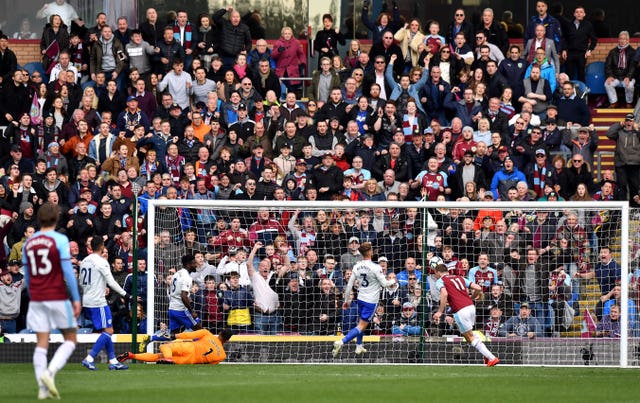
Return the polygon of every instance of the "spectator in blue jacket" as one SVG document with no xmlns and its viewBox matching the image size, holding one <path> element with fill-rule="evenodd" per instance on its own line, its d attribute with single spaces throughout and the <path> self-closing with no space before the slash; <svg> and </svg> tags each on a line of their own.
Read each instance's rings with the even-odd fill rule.
<svg viewBox="0 0 640 403">
<path fill-rule="evenodd" d="M 504 161 L 503 168 L 496 172 L 491 183 L 491 189 L 495 199 L 508 200 L 507 193 L 511 187 L 515 187 L 519 181 L 526 181 L 525 175 L 514 166 L 514 163 L 510 156 L 507 156 Z"/>
</svg>

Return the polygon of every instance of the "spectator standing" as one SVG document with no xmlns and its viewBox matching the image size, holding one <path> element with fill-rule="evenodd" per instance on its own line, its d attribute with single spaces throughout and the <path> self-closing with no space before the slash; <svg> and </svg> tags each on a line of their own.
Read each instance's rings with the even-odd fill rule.
<svg viewBox="0 0 640 403">
<path fill-rule="evenodd" d="M 97 73 L 102 71 L 107 79 L 117 80 L 119 90 L 124 90 L 125 76 L 126 75 L 122 74 L 125 68 L 125 61 L 126 57 L 124 47 L 120 41 L 114 37 L 111 27 L 105 25 L 101 31 L 100 36 L 91 49 L 91 59 L 90 66 L 91 80 L 95 82 Z"/>
<path fill-rule="evenodd" d="M 300 42 L 293 37 L 293 30 L 289 27 L 283 27 L 281 31 L 281 36 L 274 44 L 272 56 L 276 63 L 276 67 L 275 71 L 277 76 L 283 78 L 296 78 L 301 76 L 304 72 L 305 58 Z M 300 87 L 300 81 L 294 80 L 285 80 L 284 83 L 290 91 Z"/>
<path fill-rule="evenodd" d="M 183 10 L 179 10 L 177 13 L 177 17 L 173 25 L 173 35 L 175 40 L 179 43 L 183 50 L 185 55 L 184 61 L 186 70 L 190 70 L 196 48 L 197 48 L 197 31 L 193 24 L 189 21 L 187 12 Z"/>
<path fill-rule="evenodd" d="M 585 9 L 579 5 L 574 11 L 574 20 L 563 27 L 564 44 L 562 46 L 562 59 L 565 60 L 565 71 L 569 74 L 571 78 L 584 82 L 586 77 L 585 74 L 586 60 L 590 57 L 597 44 L 597 37 L 593 26 L 590 21 L 585 20 Z"/>
<path fill-rule="evenodd" d="M 156 46 L 158 42 L 162 39 L 164 25 L 158 21 L 158 16 L 157 11 L 153 8 L 148 8 L 146 11 L 146 20 L 139 25 L 139 29 L 141 32 L 143 40 L 150 44 L 152 46 Z"/>
<path fill-rule="evenodd" d="M 615 141 L 616 145 L 614 157 L 614 163 L 618 185 L 624 189 L 628 187 L 629 191 L 627 193 L 631 199 L 631 205 L 637 207 L 640 203 L 633 197 L 639 194 L 640 188 L 640 127 L 635 121 L 635 116 L 632 114 L 627 114 L 623 122 L 612 125 L 606 133 L 607 137 Z"/>
<path fill-rule="evenodd" d="M 563 42 L 563 34 L 560 23 L 556 18 L 548 14 L 548 2 L 543 0 L 536 1 L 536 15 L 532 16 L 524 34 L 524 44 L 527 44 L 529 40 L 533 39 L 536 35 L 537 26 L 542 25 L 545 29 L 545 37 L 553 41 L 556 49 L 559 53 L 562 49 Z"/>
<path fill-rule="evenodd" d="M 12 50 L 8 48 L 9 43 L 7 35 L 0 35 L 0 83 L 6 80 L 10 80 L 12 74 L 17 68 L 17 59 L 16 55 Z"/>
<path fill-rule="evenodd" d="M 227 9 L 221 9 L 214 13 L 212 17 L 214 22 L 220 31 L 221 36 L 220 41 L 220 54 L 224 67 L 231 68 L 236 60 L 238 54 L 246 54 L 252 47 L 250 31 L 248 26 L 242 22 L 239 12 L 230 7 Z M 223 18 L 223 15 L 229 12 L 229 20 Z"/>
<path fill-rule="evenodd" d="M 487 42 L 493 44 L 499 48 L 503 54 L 508 49 L 509 43 L 505 29 L 499 21 L 495 20 L 493 10 L 490 8 L 485 8 L 482 13 L 481 22 L 476 28 L 476 35 L 478 31 L 483 32 L 487 38 Z M 498 60 L 499 63 L 502 60 Z"/>
<path fill-rule="evenodd" d="M 43 31 L 40 43 L 40 50 L 43 56 L 43 66 L 45 71 L 49 72 L 52 65 L 59 56 L 61 51 L 67 51 L 69 47 L 69 34 L 66 27 L 63 23 L 60 15 L 54 14 L 49 17 L 49 21 L 46 25 Z M 51 46 L 55 41 L 58 44 Z M 52 46 L 51 49 L 48 47 Z"/>
<path fill-rule="evenodd" d="M 461 8 L 455 9 L 453 21 L 449 24 L 447 37 L 446 38 L 448 44 L 454 44 L 456 36 L 460 33 L 462 33 L 467 43 L 473 43 L 474 34 L 474 30 L 472 25 L 465 19 L 465 11 Z"/>
</svg>

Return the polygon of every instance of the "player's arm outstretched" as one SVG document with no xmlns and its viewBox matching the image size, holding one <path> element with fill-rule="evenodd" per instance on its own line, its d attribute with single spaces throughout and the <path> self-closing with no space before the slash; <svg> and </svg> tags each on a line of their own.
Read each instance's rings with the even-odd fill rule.
<svg viewBox="0 0 640 403">
<path fill-rule="evenodd" d="M 108 286 L 113 290 L 125 298 L 127 297 L 127 293 L 117 282 L 114 278 L 109 267 L 107 266 L 107 270 L 103 270 L 103 274 L 107 283 Z"/>
<path fill-rule="evenodd" d="M 381 268 L 376 269 L 378 270 L 374 270 L 375 276 L 376 276 L 378 281 L 381 285 L 381 286 L 385 288 L 393 286 L 397 281 L 395 278 L 391 280 L 387 280 L 384 274 L 383 273 Z"/>
</svg>

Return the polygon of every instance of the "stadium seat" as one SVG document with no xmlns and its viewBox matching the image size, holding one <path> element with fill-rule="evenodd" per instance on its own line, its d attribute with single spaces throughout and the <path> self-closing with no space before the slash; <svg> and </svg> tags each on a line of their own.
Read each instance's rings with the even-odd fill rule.
<svg viewBox="0 0 640 403">
<path fill-rule="evenodd" d="M 36 70 L 37 71 L 42 75 L 44 83 L 48 81 L 48 75 L 47 75 L 43 66 L 41 62 L 31 62 L 26 64 L 25 63 L 24 69 L 29 70 L 29 74 L 33 74 Z M 46 76 L 47 80 L 44 80 Z"/>
<path fill-rule="evenodd" d="M 591 90 L 585 83 L 578 80 L 571 80 L 571 83 L 580 91 L 581 95 L 581 99 L 585 100 L 586 103 L 588 99 L 588 95 L 591 91 Z"/>
<path fill-rule="evenodd" d="M 605 80 L 604 73 L 604 62 L 595 62 L 589 64 L 586 69 L 586 86 L 589 87 L 591 94 L 596 94 L 598 95 L 606 93 L 604 85 Z"/>
</svg>

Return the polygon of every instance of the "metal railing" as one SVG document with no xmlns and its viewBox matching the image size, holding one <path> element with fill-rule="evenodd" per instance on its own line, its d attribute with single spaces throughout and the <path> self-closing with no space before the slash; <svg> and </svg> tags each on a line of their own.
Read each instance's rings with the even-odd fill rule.
<svg viewBox="0 0 640 403">
<path fill-rule="evenodd" d="M 280 78 L 279 78 L 281 86 L 285 85 L 284 84 L 283 81 L 310 81 L 313 79 L 310 77 L 282 77 Z M 302 97 L 300 98 L 305 98 L 306 92 L 306 85 L 302 85 Z M 286 95 L 286 91 L 285 93 L 282 95 Z"/>
</svg>

